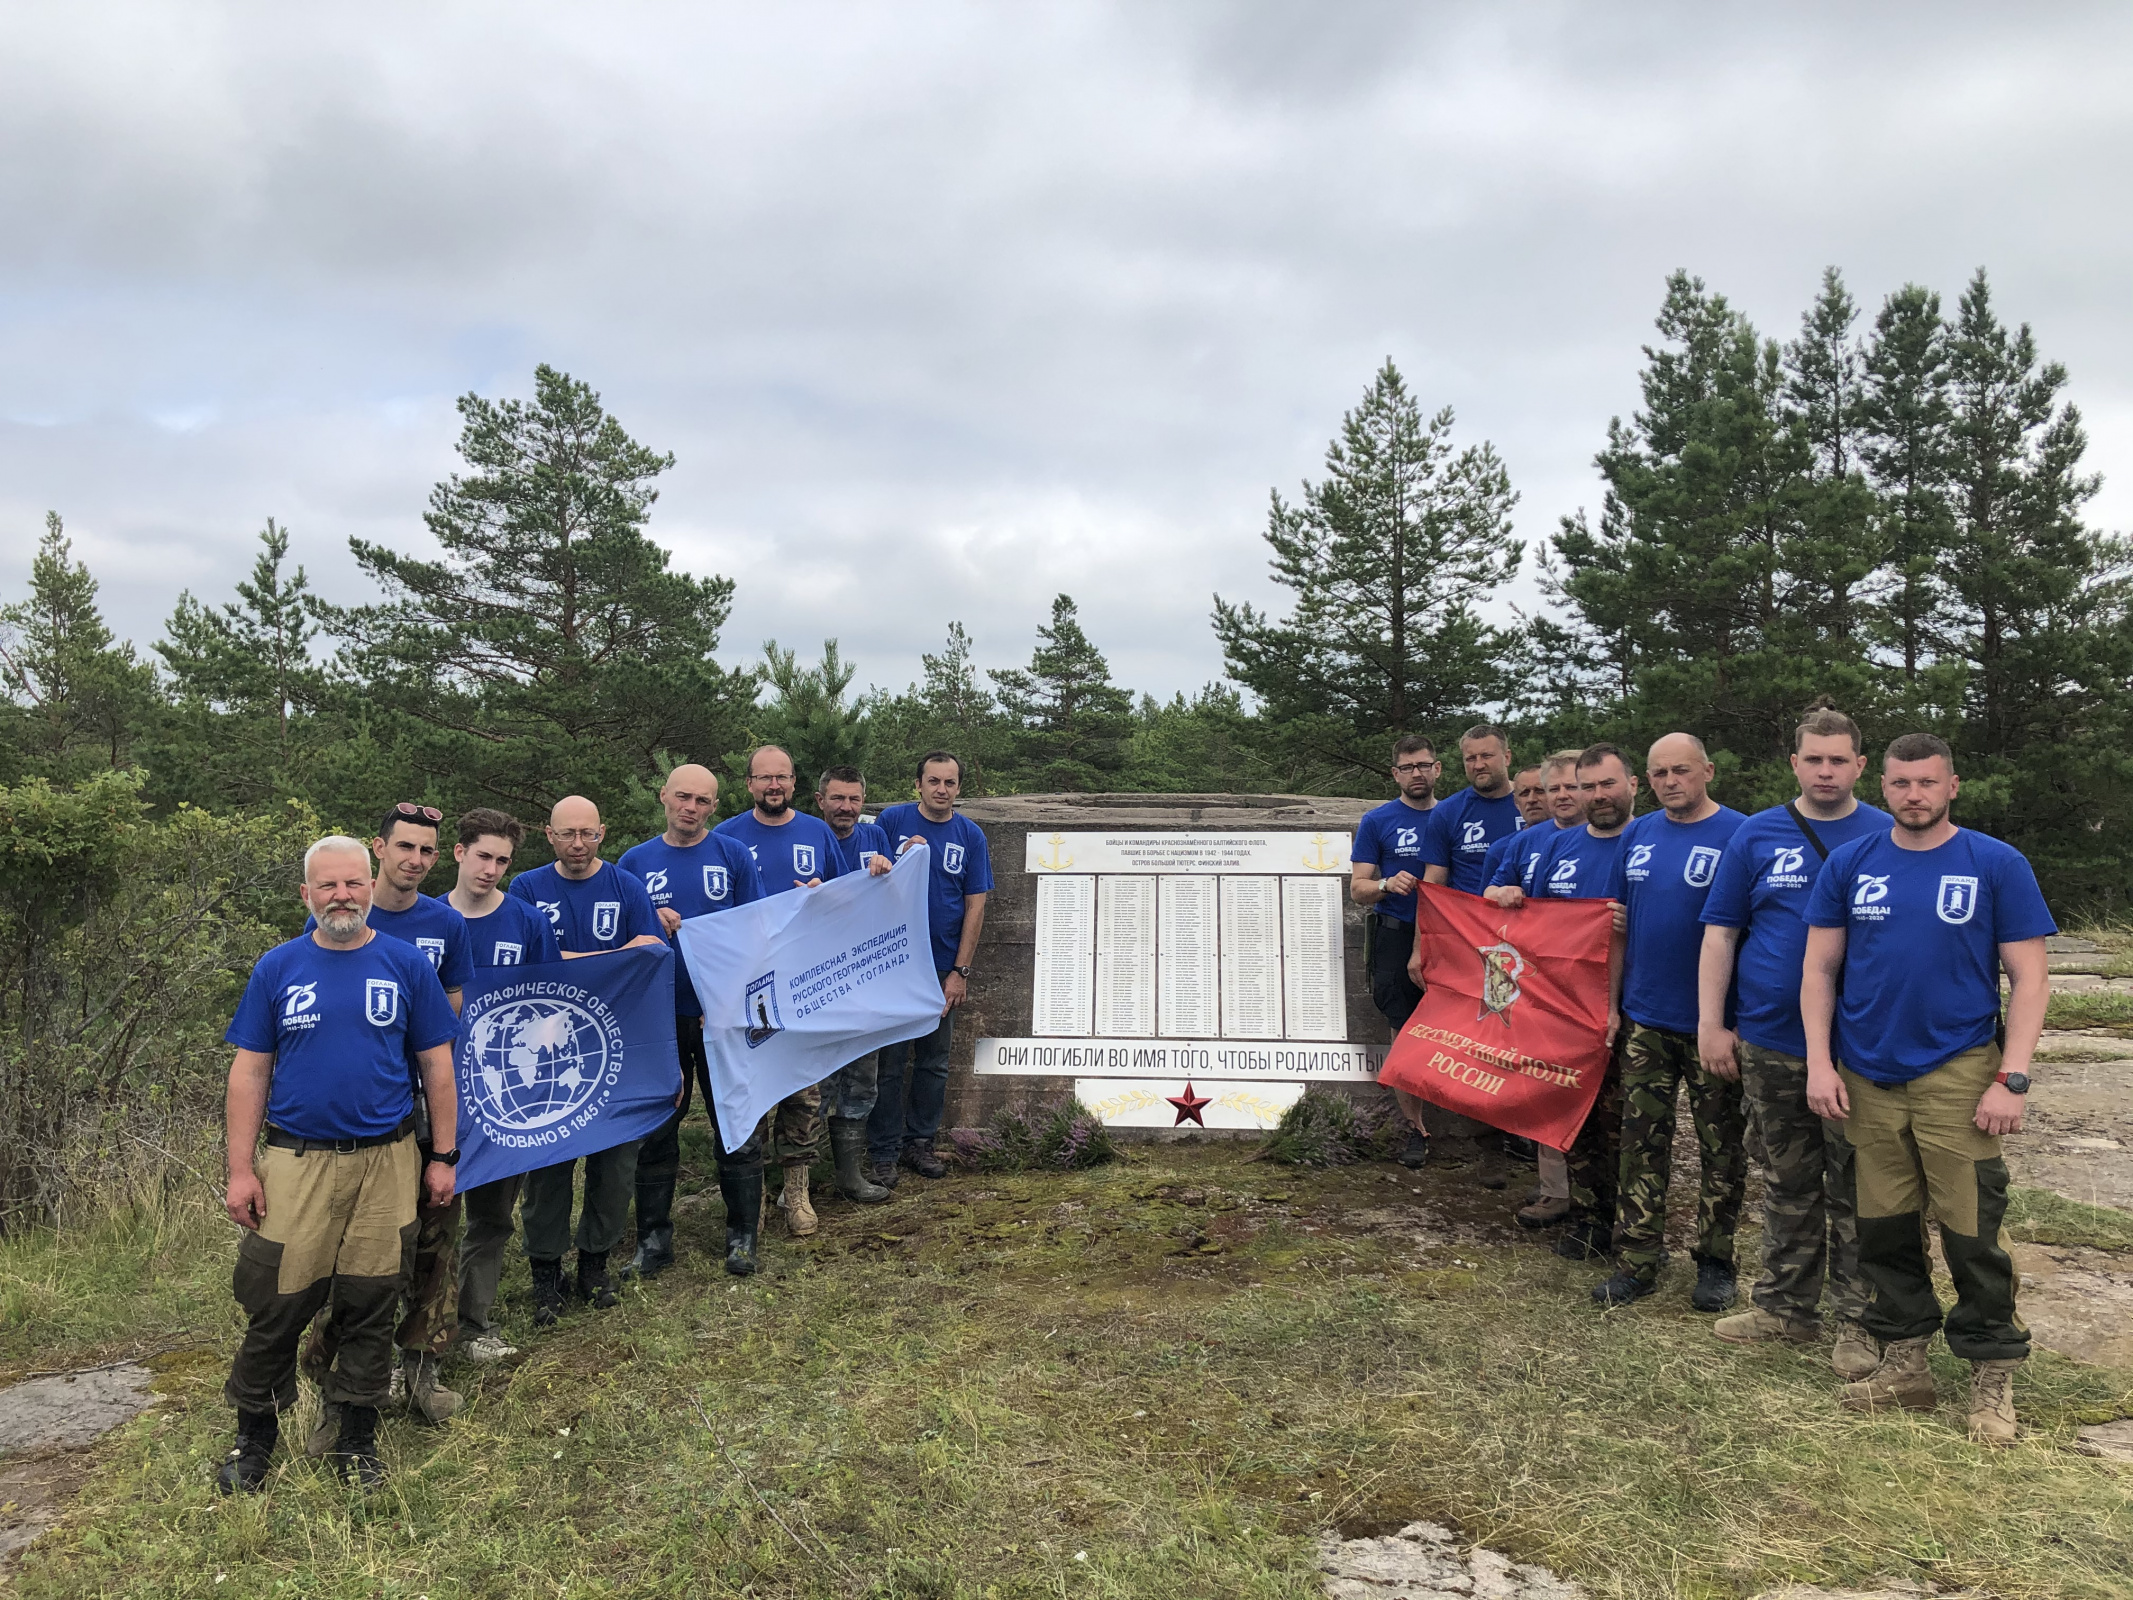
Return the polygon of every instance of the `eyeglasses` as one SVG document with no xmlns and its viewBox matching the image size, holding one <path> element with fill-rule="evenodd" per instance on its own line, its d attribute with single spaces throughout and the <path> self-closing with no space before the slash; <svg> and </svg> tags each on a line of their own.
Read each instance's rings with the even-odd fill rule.
<svg viewBox="0 0 2133 1600">
<path fill-rule="evenodd" d="M 749 775 L 746 781 L 751 784 L 776 783 L 789 785 L 794 782 L 793 774 L 787 774 Z"/>
<path fill-rule="evenodd" d="M 551 827 L 546 830 L 550 837 L 558 842 L 571 843 L 585 841 L 598 841 L 603 830 L 599 828 L 558 829 Z"/>
<path fill-rule="evenodd" d="M 419 817 L 433 824 L 440 823 L 442 818 L 442 812 L 436 808 L 404 801 L 396 803 L 395 810 L 398 815 L 414 818 Z"/>
<path fill-rule="evenodd" d="M 1437 769 L 1441 764 L 1433 760 L 1420 762 L 1398 763 L 1392 769 L 1394 773 L 1418 773 Z"/>
</svg>

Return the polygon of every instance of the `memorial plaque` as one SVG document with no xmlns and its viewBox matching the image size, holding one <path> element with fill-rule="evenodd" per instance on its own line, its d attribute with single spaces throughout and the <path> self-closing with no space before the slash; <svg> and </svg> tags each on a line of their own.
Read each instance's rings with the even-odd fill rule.
<svg viewBox="0 0 2133 1600">
<path fill-rule="evenodd" d="M 1032 1033 L 1044 1036 L 1083 1036 L 1093 1031 L 1096 881 L 1089 877 L 1059 877 L 1042 879 L 1037 883 L 1037 938 L 1032 994 Z"/>
<path fill-rule="evenodd" d="M 1218 879 L 1210 876 L 1165 875 L 1158 880 L 1158 1032 L 1165 1038 L 1207 1038 L 1219 1036 L 1219 960 L 1217 936 Z"/>
<path fill-rule="evenodd" d="M 1324 879 L 1282 878 L 1284 1038 L 1299 1040 L 1340 1040 L 1346 1037 L 1346 988 L 1342 962 L 1340 886 Z"/>
<path fill-rule="evenodd" d="M 1095 978 L 1094 1031 L 1099 1037 L 1146 1038 L 1155 1032 L 1156 956 L 1099 951 L 1096 957 Z"/>
<path fill-rule="evenodd" d="M 1280 879 L 1272 876 L 1232 875 L 1219 878 L 1221 1038 L 1282 1038 L 1281 929 Z"/>
<path fill-rule="evenodd" d="M 1157 878 L 1150 876 L 1108 876 L 1097 877 L 1097 953 L 1133 956 L 1153 955 L 1157 947 Z"/>
</svg>

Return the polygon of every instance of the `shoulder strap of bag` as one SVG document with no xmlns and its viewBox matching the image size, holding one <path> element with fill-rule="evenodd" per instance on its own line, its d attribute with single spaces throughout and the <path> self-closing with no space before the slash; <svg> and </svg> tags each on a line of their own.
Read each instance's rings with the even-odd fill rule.
<svg viewBox="0 0 2133 1600">
<path fill-rule="evenodd" d="M 1788 814 L 1815 851 L 1819 860 L 1826 861 L 1830 852 L 1803 815 L 1795 802 L 1788 802 L 1785 808 Z"/>
</svg>

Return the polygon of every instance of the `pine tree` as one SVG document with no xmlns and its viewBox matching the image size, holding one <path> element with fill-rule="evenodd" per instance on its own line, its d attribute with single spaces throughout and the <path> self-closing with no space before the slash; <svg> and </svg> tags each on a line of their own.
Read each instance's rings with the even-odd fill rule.
<svg viewBox="0 0 2133 1600">
<path fill-rule="evenodd" d="M 1948 490 L 1953 414 L 1949 393 L 1948 342 L 1938 294 L 1917 285 L 1907 285 L 1884 301 L 1866 355 L 1862 455 L 1878 498 L 1874 547 L 1880 569 L 1874 625 L 1875 641 L 1901 665 L 1900 699 L 1914 718 L 1937 693 L 1928 676 L 1936 648 L 1932 625 L 1942 603 L 1941 564 L 1954 530 Z"/>
<path fill-rule="evenodd" d="M 67 782 L 130 764 L 134 742 L 147 727 L 158 700 L 153 668 L 137 659 L 131 644 L 116 643 L 97 606 L 98 584 L 84 563 L 75 560 L 59 513 L 47 512 L 45 531 L 33 560 L 28 598 L 0 610 L 0 690 L 8 699 L 7 736 L 17 776 L 39 776 Z"/>
<path fill-rule="evenodd" d="M 1082 791 L 1105 787 L 1125 764 L 1124 742 L 1130 730 L 1131 695 L 1111 683 L 1108 663 L 1080 626 L 1075 602 L 1063 593 L 1054 599 L 1050 623 L 1040 627 L 1028 671 L 1006 669 L 991 671 L 1001 705 L 1017 727 L 1015 739 L 1015 774 L 1020 787 L 1059 791 Z"/>
<path fill-rule="evenodd" d="M 811 794 L 822 770 L 835 765 L 867 766 L 872 741 L 864 706 L 845 699 L 857 668 L 841 658 L 837 640 L 828 639 L 818 664 L 801 666 L 794 651 L 780 648 L 775 640 L 766 642 L 764 677 L 772 698 L 750 716 L 750 744 L 777 744 L 791 755 L 801 797 Z M 734 788 L 735 810 L 745 804 L 745 792 Z M 741 762 L 729 763 L 738 774 Z"/>
<path fill-rule="evenodd" d="M 331 612 L 332 628 L 348 641 L 342 668 L 394 722 L 394 733 L 434 795 L 453 803 L 492 803 L 535 816 L 561 795 L 577 790 L 616 803 L 632 782 L 656 776 L 660 758 L 706 760 L 737 745 L 756 674 L 723 670 L 712 658 L 734 589 L 724 577 L 698 579 L 669 570 L 669 554 L 645 534 L 657 478 L 673 461 L 631 440 L 590 387 L 544 365 L 537 369 L 532 402 L 463 397 L 460 451 L 470 470 L 436 486 L 424 521 L 444 553 L 434 561 L 358 540 L 350 542 L 360 566 L 387 592 L 385 604 Z"/>
<path fill-rule="evenodd" d="M 1274 581 L 1295 595 L 1294 609 L 1285 620 L 1215 596 L 1214 624 L 1231 676 L 1259 698 L 1267 721 L 1315 765 L 1374 771 L 1382 767 L 1389 736 L 1445 729 L 1502 699 L 1512 684 L 1504 666 L 1516 636 L 1481 621 L 1478 606 L 1517 573 L 1522 551 L 1509 522 L 1516 498 L 1503 465 L 1488 442 L 1454 451 L 1450 407 L 1426 419 L 1389 359 L 1327 450 L 1325 479 L 1304 485 L 1297 504 L 1272 494 L 1266 533 Z"/>
</svg>

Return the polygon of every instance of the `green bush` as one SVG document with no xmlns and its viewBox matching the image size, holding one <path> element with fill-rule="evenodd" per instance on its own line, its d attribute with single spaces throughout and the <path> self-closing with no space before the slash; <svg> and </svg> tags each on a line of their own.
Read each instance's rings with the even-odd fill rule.
<svg viewBox="0 0 2133 1600">
<path fill-rule="evenodd" d="M 1357 1102 L 1339 1091 L 1312 1087 L 1286 1111 L 1260 1150 L 1263 1157 L 1287 1164 L 1315 1167 L 1337 1166 L 1382 1156 L 1387 1138 L 1398 1131 L 1381 1106 Z"/>
<path fill-rule="evenodd" d="M 1076 1098 L 1070 1098 L 1049 1110 L 1032 1113 L 1011 1109 L 1001 1111 L 983 1131 L 953 1135 L 958 1157 L 980 1171 L 1075 1170 L 1097 1166 L 1116 1159 L 1117 1147 L 1103 1123 Z"/>
</svg>

